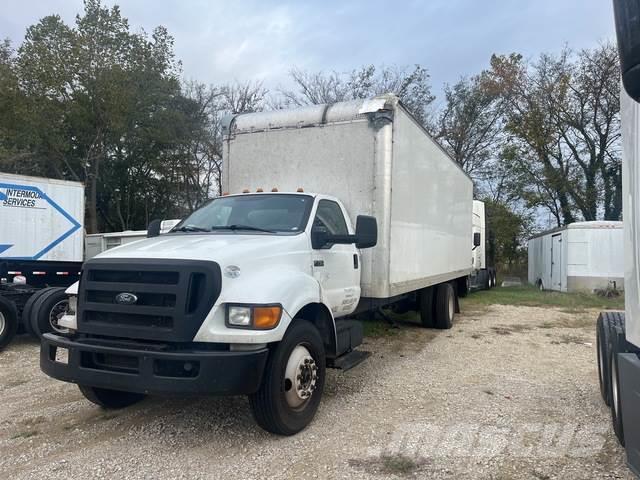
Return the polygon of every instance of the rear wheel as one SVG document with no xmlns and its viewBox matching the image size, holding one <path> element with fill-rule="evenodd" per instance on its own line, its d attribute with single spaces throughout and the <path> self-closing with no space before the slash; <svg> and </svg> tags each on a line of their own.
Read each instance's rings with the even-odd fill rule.
<svg viewBox="0 0 640 480">
<path fill-rule="evenodd" d="M 453 321 L 455 310 L 455 291 L 450 283 L 446 283 L 437 285 L 435 299 L 435 326 L 439 329 L 450 329 L 453 325 Z"/>
<path fill-rule="evenodd" d="M 249 396 L 250 405 L 254 417 L 259 426 L 270 432 L 281 435 L 292 435 L 304 429 L 312 420 L 318 408 L 324 388 L 326 362 L 323 342 L 315 326 L 306 320 L 298 319 L 292 323 L 283 339 L 270 353 L 261 387 L 256 393 Z"/>
<path fill-rule="evenodd" d="M 26 333 L 35 338 L 39 338 L 35 333 L 31 325 L 31 314 L 33 306 L 40 296 L 44 290 L 39 290 L 30 296 L 24 306 L 21 317 L 23 327 Z"/>
<path fill-rule="evenodd" d="M 44 333 L 53 332 L 60 334 L 64 334 L 69 333 L 67 329 L 59 326 L 57 321 L 66 313 L 68 306 L 68 297 L 65 292 L 65 288 L 62 287 L 58 288 L 51 288 L 44 292 L 33 305 L 31 313 L 31 328 L 40 339 Z"/>
<path fill-rule="evenodd" d="M 79 389 L 86 399 L 97 405 L 106 409 L 120 409 L 134 404 L 145 398 L 144 394 L 132 392 L 127 392 L 88 386 L 82 385 L 78 385 Z"/>
<path fill-rule="evenodd" d="M 458 291 L 457 289 L 458 296 L 462 298 L 466 297 L 469 293 L 470 289 L 470 281 L 469 276 L 466 276 L 459 279 L 458 279 L 457 283 Z"/>
<path fill-rule="evenodd" d="M 621 399 L 618 354 L 623 352 L 621 343 L 619 339 L 620 331 L 611 336 L 611 348 L 609 353 L 610 373 L 611 379 L 610 381 L 609 396 L 611 407 L 611 415 L 613 428 L 616 436 L 623 447 L 625 444 L 623 423 L 622 420 Z"/>
<path fill-rule="evenodd" d="M 0 350 L 10 343 L 17 331 L 18 323 L 17 309 L 14 303 L 4 298 L 0 297 Z"/>
<path fill-rule="evenodd" d="M 610 356 L 610 333 L 612 326 L 610 320 L 610 313 L 604 312 L 599 315 L 597 321 L 596 332 L 597 358 L 600 392 L 605 405 L 610 406 L 610 388 L 611 374 L 609 358 Z"/>
<path fill-rule="evenodd" d="M 426 328 L 434 328 L 436 325 L 434 307 L 434 287 L 428 287 L 421 290 L 420 289 L 418 301 L 418 309 L 422 326 Z"/>
</svg>

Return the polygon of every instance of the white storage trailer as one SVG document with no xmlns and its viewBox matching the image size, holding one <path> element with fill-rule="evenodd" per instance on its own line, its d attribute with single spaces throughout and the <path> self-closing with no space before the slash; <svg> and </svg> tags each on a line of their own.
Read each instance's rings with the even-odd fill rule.
<svg viewBox="0 0 640 480">
<path fill-rule="evenodd" d="M 31 322 L 26 320 L 35 300 L 35 293 L 45 293 L 47 297 L 43 307 L 56 315 L 61 311 L 62 303 L 55 308 L 59 301 L 65 301 L 63 289 L 77 280 L 83 260 L 83 248 L 84 188 L 83 183 L 0 173 L 0 348 L 7 344 L 20 326 L 30 333 L 34 333 Z M 48 331 L 49 320 L 43 312 L 42 318 L 35 322 L 37 328 Z"/>
<path fill-rule="evenodd" d="M 543 232 L 530 238 L 528 244 L 528 281 L 539 288 L 564 292 L 575 292 L 579 291 L 592 292 L 597 289 L 616 288 L 622 290 L 624 285 L 623 223 L 618 221 L 588 221 L 572 223 L 566 226 Z"/>
<path fill-rule="evenodd" d="M 351 218 L 360 213 L 374 216 L 378 223 L 378 246 L 362 252 L 362 296 L 366 298 L 385 299 L 469 275 L 471 268 L 468 252 L 472 218 L 473 183 L 455 161 L 424 130 L 392 94 L 369 99 L 326 105 L 316 105 L 298 109 L 245 114 L 232 117 L 224 128 L 223 190 L 233 193 L 262 190 L 295 191 L 299 188 L 340 198 Z"/>
</svg>

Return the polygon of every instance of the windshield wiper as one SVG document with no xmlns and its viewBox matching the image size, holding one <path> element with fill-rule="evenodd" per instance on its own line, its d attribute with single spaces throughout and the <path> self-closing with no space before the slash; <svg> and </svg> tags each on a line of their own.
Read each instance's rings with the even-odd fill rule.
<svg viewBox="0 0 640 480">
<path fill-rule="evenodd" d="M 206 228 L 200 227 L 193 225 L 188 224 L 188 225 L 181 226 L 177 228 L 172 229 L 171 231 L 174 232 L 210 232 L 211 230 Z"/>
<path fill-rule="evenodd" d="M 269 233 L 275 233 L 275 231 L 258 227 L 251 226 L 247 225 L 235 224 L 230 225 L 222 226 L 215 226 L 210 230 L 230 230 L 234 231 L 241 230 L 257 231 Z"/>
</svg>

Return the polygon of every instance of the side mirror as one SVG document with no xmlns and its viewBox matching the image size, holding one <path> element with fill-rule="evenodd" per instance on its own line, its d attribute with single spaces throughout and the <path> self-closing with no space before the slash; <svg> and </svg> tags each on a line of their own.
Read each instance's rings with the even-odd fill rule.
<svg viewBox="0 0 640 480">
<path fill-rule="evenodd" d="M 481 233 L 479 232 L 474 232 L 473 239 L 473 243 L 474 247 L 479 247 L 481 244 Z"/>
<path fill-rule="evenodd" d="M 355 243 L 357 248 L 361 249 L 374 247 L 377 243 L 377 222 L 375 217 L 363 215 L 358 215 L 356 222 L 356 231 L 355 235 L 356 239 Z"/>
<path fill-rule="evenodd" d="M 636 1 L 622 0 L 613 0 L 618 48 L 620 59 L 622 78 L 624 87 L 630 97 L 636 101 L 640 101 L 640 43 L 637 42 L 640 37 L 640 2 Z"/>
<path fill-rule="evenodd" d="M 159 236 L 160 234 L 161 225 L 162 221 L 158 219 L 154 220 L 152 220 L 149 224 L 147 230 L 147 237 L 150 238 Z"/>
</svg>

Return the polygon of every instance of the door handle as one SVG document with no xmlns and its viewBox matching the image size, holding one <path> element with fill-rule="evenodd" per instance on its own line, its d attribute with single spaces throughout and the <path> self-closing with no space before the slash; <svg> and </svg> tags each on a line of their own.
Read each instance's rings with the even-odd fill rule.
<svg viewBox="0 0 640 480">
<path fill-rule="evenodd" d="M 314 260 L 314 267 L 323 267 L 324 265 L 324 260 Z"/>
<path fill-rule="evenodd" d="M 358 269 L 359 267 L 358 255 L 354 253 L 353 258 L 354 269 Z"/>
</svg>

